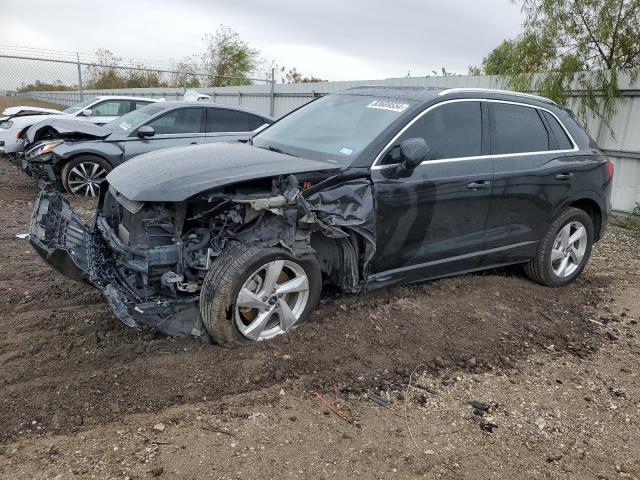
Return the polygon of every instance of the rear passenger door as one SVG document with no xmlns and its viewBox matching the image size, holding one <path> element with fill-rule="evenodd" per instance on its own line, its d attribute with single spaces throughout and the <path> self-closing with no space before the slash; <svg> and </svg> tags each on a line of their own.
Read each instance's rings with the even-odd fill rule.
<svg viewBox="0 0 640 480">
<path fill-rule="evenodd" d="M 253 131 L 266 123 L 261 117 L 249 113 L 231 109 L 227 109 L 216 107 L 210 107 L 206 109 L 207 113 L 206 130 L 206 143 L 225 141 L 247 141 L 251 136 Z"/>
<path fill-rule="evenodd" d="M 555 116 L 548 110 L 528 105 L 511 102 L 488 100 L 491 151 L 494 171 L 494 183 L 493 194 L 486 227 L 486 249 L 490 251 L 483 260 L 484 266 L 526 260 L 535 253 L 537 243 L 548 226 L 555 207 L 571 190 L 571 175 L 565 179 L 564 174 L 572 170 L 574 144 Z"/>
<path fill-rule="evenodd" d="M 485 223 L 490 201 L 493 174 L 483 119 L 483 103 L 478 100 L 457 100 L 436 105 L 420 116 L 398 137 L 384 154 L 379 165 L 373 167 L 371 174 L 374 185 L 377 218 L 376 229 L 376 251 L 373 264 L 372 285 L 414 281 L 473 269 L 479 266 L 483 248 Z M 430 150 L 430 158 L 408 174 L 398 174 L 397 164 L 400 160 L 398 153 L 399 143 L 412 138 L 424 138 Z"/>
<path fill-rule="evenodd" d="M 154 129 L 155 133 L 152 137 L 137 137 L 137 132 L 133 132 L 130 137 L 125 143 L 125 160 L 147 152 L 176 146 L 201 144 L 205 142 L 204 124 L 205 120 L 204 107 L 187 107 L 183 108 L 177 108 L 154 118 L 145 124 Z"/>
</svg>

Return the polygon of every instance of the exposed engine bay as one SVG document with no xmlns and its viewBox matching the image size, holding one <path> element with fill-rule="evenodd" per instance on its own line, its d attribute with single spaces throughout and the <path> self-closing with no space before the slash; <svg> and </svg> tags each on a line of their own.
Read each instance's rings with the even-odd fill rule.
<svg viewBox="0 0 640 480">
<path fill-rule="evenodd" d="M 324 282 L 346 291 L 355 291 L 361 287 L 367 274 L 368 263 L 375 251 L 375 227 L 372 188 L 367 174 L 353 171 L 348 174 L 307 173 L 255 180 L 198 194 L 182 202 L 143 202 L 130 200 L 112 187 L 102 193 L 94 227 L 85 227 L 57 192 L 43 192 L 34 213 L 30 239 L 40 254 L 69 277 L 69 255 L 78 271 L 76 276 L 101 289 L 117 316 L 127 325 L 136 326 L 142 323 L 173 335 L 207 335 L 198 318 L 197 304 L 202 283 L 216 258 L 226 249 L 238 243 L 282 247 L 294 255 L 315 254 L 320 262 Z"/>
</svg>

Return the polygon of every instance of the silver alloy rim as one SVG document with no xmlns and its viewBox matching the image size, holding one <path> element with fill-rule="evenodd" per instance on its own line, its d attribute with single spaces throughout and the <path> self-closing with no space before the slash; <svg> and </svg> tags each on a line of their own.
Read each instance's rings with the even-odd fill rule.
<svg viewBox="0 0 640 480">
<path fill-rule="evenodd" d="M 238 329 L 243 336 L 252 341 L 260 341 L 268 339 L 285 332 L 295 325 L 300 319 L 307 305 L 309 294 L 309 284 L 307 276 L 303 268 L 296 263 L 286 260 L 276 260 L 265 264 L 252 273 L 242 286 L 236 299 L 234 311 L 234 320 Z"/>
<path fill-rule="evenodd" d="M 70 170 L 67 181 L 72 194 L 78 196 L 91 197 L 95 197 L 99 194 L 100 188 L 100 184 L 106 177 L 108 172 L 98 164 L 93 162 L 81 162 Z"/>
<path fill-rule="evenodd" d="M 587 246 L 587 231 L 585 226 L 579 221 L 574 221 L 565 225 L 558 234 L 554 242 L 551 254 L 551 265 L 555 275 L 563 278 L 572 275 L 581 265 L 584 258 Z"/>
</svg>

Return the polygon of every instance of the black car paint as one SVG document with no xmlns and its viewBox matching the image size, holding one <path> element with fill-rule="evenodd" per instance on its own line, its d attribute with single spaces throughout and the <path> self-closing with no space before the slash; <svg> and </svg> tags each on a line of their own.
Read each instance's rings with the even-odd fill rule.
<svg viewBox="0 0 640 480">
<path fill-rule="evenodd" d="M 299 210 L 297 228 L 303 228 L 301 216 L 320 228 L 316 231 L 338 242 L 342 252 L 328 269 L 349 268 L 349 275 L 357 285 L 369 289 L 451 275 L 501 265 L 524 262 L 531 258 L 543 233 L 553 217 L 564 207 L 574 204 L 586 205 L 593 214 L 597 240 L 605 230 L 610 210 L 611 179 L 606 172 L 606 160 L 594 143 L 565 110 L 548 102 L 496 92 L 463 92 L 441 96 L 435 91 L 375 88 L 348 89 L 348 94 L 411 99 L 416 102 L 346 168 L 333 176 L 329 164 L 290 157 L 249 146 L 203 146 L 145 155 L 116 169 L 109 177 L 111 189 L 134 201 L 159 202 L 190 202 L 189 196 L 219 196 L 216 191 L 261 179 L 276 179 L 295 172 L 322 177 L 307 193 L 297 185 L 291 205 Z M 375 159 L 386 152 L 386 147 L 416 115 L 438 104 L 457 99 L 515 102 L 549 110 L 559 118 L 573 138 L 576 148 L 569 151 L 493 156 L 488 148 L 484 127 L 482 156 L 463 160 L 426 161 L 413 170 L 405 170 L 402 165 L 372 166 Z M 126 293 L 109 283 L 100 287 L 119 317 L 147 323 L 170 333 L 185 333 L 190 329 L 200 330 L 184 319 L 197 314 L 193 308 L 194 296 L 153 307 L 153 313 L 145 312 L 139 303 L 136 311 Z M 52 258 L 65 249 L 43 225 L 50 212 L 42 207 L 43 202 L 56 203 L 56 199 L 43 194 L 35 209 L 31 242 L 44 258 Z M 155 157 L 155 165 L 167 163 L 165 175 L 176 174 L 175 163 L 182 155 L 187 162 L 191 151 L 197 151 L 200 159 L 192 165 L 197 173 L 174 179 L 155 178 L 136 187 L 138 166 Z M 212 161 L 206 171 L 199 170 L 208 153 L 228 156 L 238 163 L 228 178 L 228 164 Z M 169 327 L 171 322 L 157 323 L 168 315 L 179 319 L 180 328 Z M 105 227 L 98 224 L 91 234 L 93 239 L 100 230 L 104 238 Z M 55 265 L 63 271 L 71 264 L 58 260 Z M 295 251 L 301 243 L 292 241 L 287 246 Z M 351 207 L 359 213 L 351 218 L 348 213 Z M 328 248 L 320 243 L 314 250 L 319 251 Z M 268 165 L 278 166 L 269 173 Z M 296 170 L 297 161 L 304 167 Z"/>
<path fill-rule="evenodd" d="M 118 192 L 130 200 L 145 202 L 181 202 L 198 193 L 226 185 L 265 177 L 315 171 L 336 170 L 336 166 L 328 163 L 304 159 L 294 159 L 288 155 L 254 147 L 241 143 L 230 143 L 223 142 L 205 145 L 177 147 L 151 152 L 133 159 L 114 170 L 108 175 L 107 180 Z"/>
</svg>

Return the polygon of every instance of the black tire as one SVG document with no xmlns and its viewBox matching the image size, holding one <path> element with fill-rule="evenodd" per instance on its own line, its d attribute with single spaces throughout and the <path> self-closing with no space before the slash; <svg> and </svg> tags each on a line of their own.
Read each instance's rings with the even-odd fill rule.
<svg viewBox="0 0 640 480">
<path fill-rule="evenodd" d="M 536 256 L 530 262 L 526 264 L 524 269 L 527 276 L 532 280 L 543 285 L 554 287 L 564 286 L 574 281 L 577 276 L 582 272 L 588 262 L 593 244 L 594 232 L 593 222 L 591 218 L 585 211 L 572 207 L 564 210 L 555 217 L 539 243 Z M 578 268 L 570 275 L 564 277 L 556 275 L 552 267 L 551 253 L 557 236 L 564 227 L 574 221 L 578 221 L 585 226 L 587 233 L 587 240 L 585 253 Z"/>
<path fill-rule="evenodd" d="M 106 160 L 100 157 L 92 155 L 80 155 L 73 158 L 64 165 L 61 171 L 61 181 L 66 192 L 75 196 L 98 196 L 96 195 L 83 195 L 82 193 L 85 189 L 75 190 L 74 192 L 73 184 L 70 185 L 70 181 L 73 182 L 74 168 L 79 167 L 81 164 L 86 165 L 96 165 L 107 173 L 103 176 L 105 177 L 113 168 L 111 164 Z"/>
<path fill-rule="evenodd" d="M 293 328 L 305 322 L 316 307 L 319 301 L 322 283 L 320 266 L 315 256 L 311 255 L 297 257 L 282 249 L 257 246 L 236 245 L 227 249 L 214 261 L 203 282 L 201 291 L 199 308 L 201 318 L 206 328 L 216 343 L 233 347 L 253 344 L 257 342 L 242 335 L 234 320 L 235 302 L 242 286 L 253 273 L 263 265 L 276 260 L 287 260 L 295 263 L 303 269 L 307 277 L 309 294 L 306 306 Z"/>
</svg>

